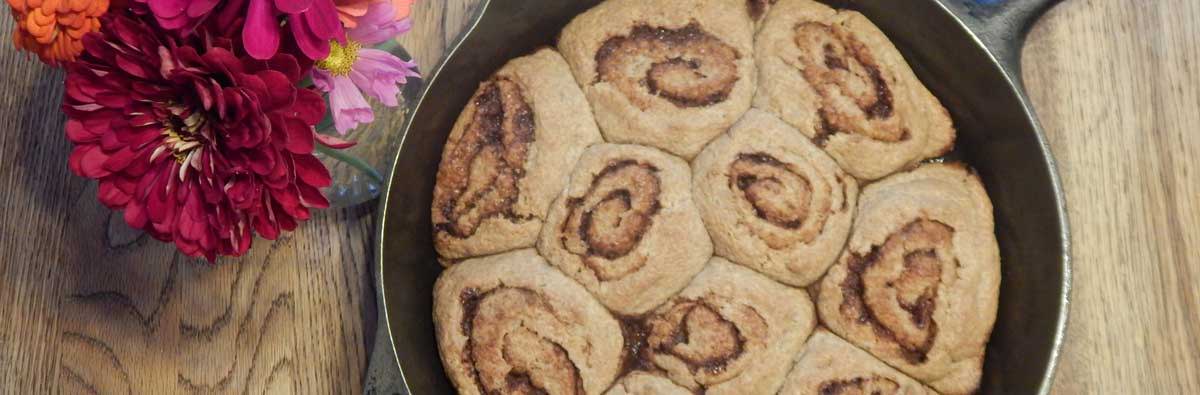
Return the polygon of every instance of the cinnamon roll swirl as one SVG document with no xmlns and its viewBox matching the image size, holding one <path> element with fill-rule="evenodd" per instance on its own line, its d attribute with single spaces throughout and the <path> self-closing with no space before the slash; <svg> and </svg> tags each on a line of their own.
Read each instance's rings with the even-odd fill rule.
<svg viewBox="0 0 1200 395">
<path fill-rule="evenodd" d="M 633 143 L 655 147 L 690 159 L 710 140 L 726 130 L 750 107 L 756 76 L 752 50 L 753 24 L 747 13 L 727 12 L 735 7 L 746 7 L 740 0 L 609 0 L 580 15 L 563 30 L 559 46 L 592 105 L 598 123 L 607 141 L 618 143 Z"/>
<path fill-rule="evenodd" d="M 795 365 L 778 395 L 936 395 L 936 393 L 923 385 L 825 330 L 818 329 L 807 342 L 797 357 Z"/>
<path fill-rule="evenodd" d="M 448 268 L 436 282 L 434 297 L 434 320 L 438 337 L 438 343 L 445 369 L 460 394 L 480 395 L 503 394 L 599 394 L 606 390 L 616 378 L 621 363 L 623 343 L 620 324 L 584 289 L 549 266 L 531 248 L 492 256 L 468 260 Z"/>
<path fill-rule="evenodd" d="M 877 179 L 925 159 L 942 155 L 951 149 L 955 138 L 955 131 L 947 111 L 918 79 L 899 52 L 882 32 L 865 17 L 855 11 L 838 11 L 811 0 L 779 0 L 770 10 L 756 38 L 756 52 L 759 68 L 759 89 L 753 105 L 771 112 L 794 126 L 825 150 L 849 173 L 863 180 Z"/>
<path fill-rule="evenodd" d="M 571 175 L 566 191 L 553 204 L 537 248 L 552 264 L 582 284 L 610 309 L 623 315 L 639 315 L 657 306 L 684 287 L 712 256 L 712 244 L 692 200 L 690 174 L 685 161 L 652 148 L 629 145 L 600 144 L 586 150 Z"/>
<path fill-rule="evenodd" d="M 761 110 L 751 110 L 730 131 L 710 144 L 694 161 L 694 194 L 703 219 L 712 237 L 716 254 L 756 270 L 788 285 L 805 286 L 817 280 L 837 258 L 849 233 L 858 191 L 857 181 L 842 171 L 835 162 L 787 124 Z"/>
<path fill-rule="evenodd" d="M 441 258 L 451 260 L 490 254 L 533 246 L 550 204 L 565 184 L 568 170 L 576 157 L 589 145 L 601 141 L 598 129 L 587 108 L 586 100 L 571 76 L 567 64 L 554 50 L 542 50 L 532 55 L 512 60 L 490 79 L 482 83 L 458 120 L 446 143 L 434 191 L 432 210 L 435 246 Z"/>
<path fill-rule="evenodd" d="M 844 253 L 822 282 L 819 300 L 820 317 L 829 329 L 895 367 L 942 393 L 956 394 L 973 392 L 978 385 L 986 344 L 996 317 L 1000 276 L 1000 264 L 990 200 L 976 175 L 958 164 L 931 164 L 887 178 L 865 188 L 860 198 L 859 213 Z"/>
<path fill-rule="evenodd" d="M 796 354 L 814 327 L 815 321 L 812 304 L 804 291 L 779 284 L 754 271 L 728 262 L 720 258 L 714 258 L 689 286 L 646 319 L 645 324 L 648 331 L 642 357 L 680 386 L 709 395 L 728 394 L 773 394 L 780 388 Z"/>
<path fill-rule="evenodd" d="M 608 395 L 695 395 L 692 391 L 686 388 L 679 386 L 669 379 L 653 374 L 647 372 L 635 371 L 621 379 L 605 394 Z"/>
</svg>

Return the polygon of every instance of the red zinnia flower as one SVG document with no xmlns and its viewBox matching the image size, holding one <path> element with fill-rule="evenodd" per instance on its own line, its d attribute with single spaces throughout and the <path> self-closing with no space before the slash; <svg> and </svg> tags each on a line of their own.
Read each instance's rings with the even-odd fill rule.
<svg viewBox="0 0 1200 395">
<path fill-rule="evenodd" d="M 310 209 L 329 206 L 319 189 L 331 184 L 329 172 L 312 154 L 317 136 L 313 127 L 325 112 L 323 99 L 313 90 L 296 88 L 303 73 L 295 57 L 283 53 L 265 61 L 236 56 L 228 39 L 205 37 L 171 38 L 146 18 L 115 11 L 104 17 L 102 30 L 84 37 L 84 54 L 69 67 L 63 107 L 68 116 L 67 137 L 76 145 L 69 162 L 74 173 L 99 181 L 99 200 L 111 208 L 125 210 L 125 221 L 160 240 L 174 242 L 183 253 L 215 260 L 216 255 L 241 255 L 249 249 L 254 233 L 271 240 L 310 217 Z"/>
</svg>

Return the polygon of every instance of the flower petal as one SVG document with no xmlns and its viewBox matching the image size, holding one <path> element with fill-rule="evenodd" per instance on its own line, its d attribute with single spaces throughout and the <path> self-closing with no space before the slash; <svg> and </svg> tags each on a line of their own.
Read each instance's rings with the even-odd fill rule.
<svg viewBox="0 0 1200 395">
<path fill-rule="evenodd" d="M 280 32 L 271 0 L 249 0 L 249 6 L 242 35 L 243 43 L 248 54 L 255 58 L 264 60 L 272 58 L 278 50 L 280 42 Z"/>
</svg>

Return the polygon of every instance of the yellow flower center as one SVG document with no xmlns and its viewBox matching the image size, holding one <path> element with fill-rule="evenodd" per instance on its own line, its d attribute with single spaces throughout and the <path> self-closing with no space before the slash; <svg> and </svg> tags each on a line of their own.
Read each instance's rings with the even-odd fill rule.
<svg viewBox="0 0 1200 395">
<path fill-rule="evenodd" d="M 316 67 L 327 71 L 336 76 L 343 76 L 349 74 L 358 57 L 358 53 L 361 48 L 361 44 L 351 40 L 347 40 L 347 44 L 343 46 L 334 39 L 331 43 L 329 56 L 326 58 L 317 62 Z"/>
<path fill-rule="evenodd" d="M 201 158 L 204 148 L 204 141 L 212 141 L 211 131 L 205 116 L 199 112 L 188 112 L 184 107 L 167 102 L 165 110 L 160 121 L 163 127 L 161 144 L 152 154 L 150 160 L 154 161 L 162 155 L 170 154 L 179 165 L 179 179 L 183 181 L 190 169 L 201 170 Z"/>
</svg>

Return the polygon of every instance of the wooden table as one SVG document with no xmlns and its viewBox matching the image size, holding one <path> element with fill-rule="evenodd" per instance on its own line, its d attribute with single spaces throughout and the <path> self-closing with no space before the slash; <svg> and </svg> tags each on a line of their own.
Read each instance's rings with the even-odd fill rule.
<svg viewBox="0 0 1200 395">
<path fill-rule="evenodd" d="M 374 222 L 373 205 L 324 213 L 276 243 L 258 242 L 247 257 L 213 266 L 178 255 L 173 249 L 133 232 L 95 201 L 96 185 L 71 175 L 65 162 L 70 145 L 64 138 L 59 106 L 62 75 L 5 48 L 0 55 L 0 205 L 0 393 L 360 393 L 375 324 L 375 304 L 367 270 Z M 1068 339 L 1055 386 L 1056 393 L 1200 393 L 1200 190 L 1200 25 L 1200 2 L 1193 0 L 1068 0 L 1050 12 L 1033 31 L 1024 53 L 1024 76 L 1060 164 L 1069 202 L 1074 244 L 1075 274 Z M 422 1 L 415 13 L 416 28 L 404 41 L 428 70 L 462 28 L 475 0 Z M 11 42 L 12 23 L 6 16 L 0 24 L 1 42 Z"/>
</svg>

